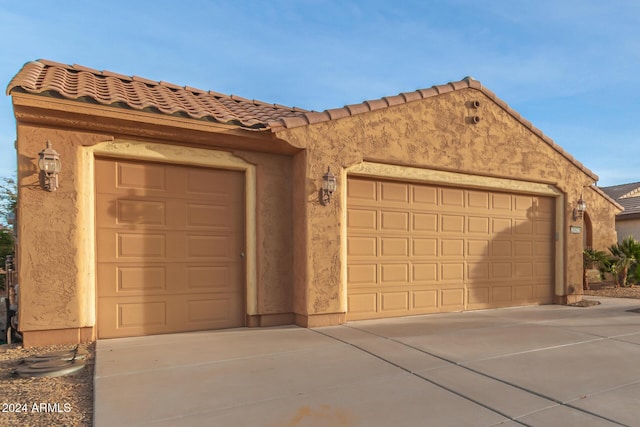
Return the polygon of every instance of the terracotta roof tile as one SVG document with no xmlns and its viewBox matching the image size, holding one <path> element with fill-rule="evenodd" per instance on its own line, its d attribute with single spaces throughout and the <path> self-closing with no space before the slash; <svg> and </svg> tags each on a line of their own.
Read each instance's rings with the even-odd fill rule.
<svg viewBox="0 0 640 427">
<path fill-rule="evenodd" d="M 464 89 L 469 87 L 468 81 L 464 80 L 460 81 L 450 83 L 450 84 L 453 88 L 453 90 L 457 90 Z"/>
<path fill-rule="evenodd" d="M 309 123 L 310 124 L 318 123 L 331 120 L 331 117 L 325 112 L 310 112 L 306 114 L 305 115 L 305 116 Z"/>
<path fill-rule="evenodd" d="M 377 100 L 372 100 L 364 101 L 365 104 L 368 105 L 369 109 L 372 111 L 380 109 L 386 108 L 389 106 L 385 100 L 383 99 L 375 99 Z"/>
<path fill-rule="evenodd" d="M 212 91 L 204 91 L 189 87 L 181 87 L 170 83 L 154 81 L 139 77 L 129 77 L 107 71 L 99 71 L 77 65 L 70 66 L 46 60 L 39 60 L 25 64 L 7 86 L 7 95 L 17 89 L 34 94 L 54 92 L 66 98 L 82 101 L 88 98 L 101 104 L 174 115 L 185 115 L 195 119 L 211 120 L 253 130 L 267 129 L 273 132 L 352 116 L 469 88 L 480 91 L 523 125 L 531 130 L 549 145 L 597 182 L 598 177 L 551 140 L 479 82 L 470 77 L 465 77 L 460 81 L 364 102 L 322 112 L 310 111 L 252 100 L 234 95 L 227 95 Z"/>
<path fill-rule="evenodd" d="M 444 85 L 438 85 L 433 87 L 437 90 L 438 94 L 442 94 L 454 91 L 454 87 L 452 85 L 448 84 Z"/>
<path fill-rule="evenodd" d="M 123 106 L 137 110 L 154 111 L 170 115 L 181 114 L 194 118 L 212 120 L 223 123 L 232 124 L 251 129 L 266 129 L 271 127 L 270 123 L 286 118 L 303 116 L 308 111 L 253 101 L 237 96 L 230 96 L 177 85 L 166 82 L 159 82 L 136 76 L 130 77 L 107 71 L 98 71 L 87 67 L 76 65 L 71 66 L 45 60 L 26 63 L 6 88 L 8 94 L 17 89 L 36 94 L 54 92 L 66 98 L 81 101 L 88 98 L 104 105 Z"/>
<path fill-rule="evenodd" d="M 389 106 L 393 106 L 402 104 L 406 103 L 406 102 L 405 98 L 400 95 L 395 95 L 397 96 L 388 96 L 383 98 L 387 103 Z"/>
<path fill-rule="evenodd" d="M 413 91 L 415 92 L 405 92 L 400 94 L 404 99 L 406 103 L 416 101 L 422 99 L 422 98 L 421 94 L 417 91 Z"/>
<path fill-rule="evenodd" d="M 438 90 L 434 87 L 430 87 L 432 88 L 422 89 L 421 89 L 416 92 L 419 92 L 422 96 L 422 98 L 427 98 L 435 96 L 439 94 Z"/>
<path fill-rule="evenodd" d="M 345 108 L 338 108 L 334 109 L 325 110 L 329 115 L 331 118 L 331 120 L 335 120 L 341 118 L 347 117 L 351 115 L 347 109 Z"/>
<path fill-rule="evenodd" d="M 348 110 L 351 116 L 352 115 L 362 114 L 370 111 L 370 109 L 368 105 L 364 103 L 359 103 L 361 104 L 354 104 L 345 106 L 344 108 Z"/>
</svg>

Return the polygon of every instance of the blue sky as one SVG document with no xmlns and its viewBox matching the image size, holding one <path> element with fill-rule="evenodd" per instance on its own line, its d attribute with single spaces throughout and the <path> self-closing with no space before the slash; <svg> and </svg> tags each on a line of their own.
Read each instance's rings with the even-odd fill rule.
<svg viewBox="0 0 640 427">
<path fill-rule="evenodd" d="M 159 80 L 291 106 L 322 110 L 428 87 L 473 76 L 601 178 L 598 184 L 604 186 L 640 181 L 640 92 L 637 74 L 640 69 L 640 2 L 636 0 L 492 0 L 410 0 L 285 0 L 95 1 L 91 0 L 21 1 L 0 0 L 0 82 L 5 86 L 25 62 L 41 58 Z M 9 96 L 0 99 L 0 177 L 15 174 L 15 125 Z"/>
</svg>

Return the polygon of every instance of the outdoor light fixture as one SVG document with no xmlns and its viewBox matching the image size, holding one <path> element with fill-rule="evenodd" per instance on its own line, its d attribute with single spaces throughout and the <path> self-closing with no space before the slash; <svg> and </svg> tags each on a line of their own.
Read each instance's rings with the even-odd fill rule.
<svg viewBox="0 0 640 427">
<path fill-rule="evenodd" d="M 50 141 L 46 141 L 46 148 L 39 152 L 39 159 L 38 164 L 41 174 L 41 184 L 43 188 L 48 191 L 55 191 L 58 186 L 58 175 L 61 170 L 61 165 L 59 153 L 52 148 Z"/>
<path fill-rule="evenodd" d="M 330 168 L 328 167 L 326 172 L 323 176 L 322 186 L 321 191 L 321 203 L 326 206 L 330 203 L 332 194 L 336 188 L 336 178 L 334 174 L 330 172 Z"/>
<path fill-rule="evenodd" d="M 573 217 L 574 221 L 576 220 L 583 219 L 584 212 L 586 211 L 586 203 L 583 199 L 581 194 L 576 206 L 573 211 Z"/>
</svg>

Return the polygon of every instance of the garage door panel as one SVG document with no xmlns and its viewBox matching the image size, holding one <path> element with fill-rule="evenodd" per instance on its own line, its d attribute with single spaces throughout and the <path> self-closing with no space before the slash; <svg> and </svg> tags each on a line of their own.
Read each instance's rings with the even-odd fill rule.
<svg viewBox="0 0 640 427">
<path fill-rule="evenodd" d="M 496 279 L 505 278 L 511 278 L 513 275 L 512 270 L 512 266 L 511 262 L 491 262 L 491 268 L 492 278 Z"/>
<path fill-rule="evenodd" d="M 490 234 L 490 222 L 488 217 L 468 217 L 467 222 L 467 230 L 469 233 Z"/>
<path fill-rule="evenodd" d="M 381 294 L 381 310 L 384 314 L 384 312 L 396 311 L 401 311 L 406 312 L 409 307 L 409 291 L 403 292 L 385 292 Z"/>
<path fill-rule="evenodd" d="M 114 266 L 117 276 L 116 283 L 117 293 L 122 293 L 129 292 L 142 293 L 150 291 L 163 291 L 167 289 L 167 272 L 165 266 Z"/>
<path fill-rule="evenodd" d="M 447 207 L 464 207 L 465 203 L 464 204 L 465 196 L 464 191 L 460 189 L 442 188 L 441 191 L 441 205 Z"/>
<path fill-rule="evenodd" d="M 514 301 L 523 303 L 530 302 L 534 302 L 534 287 L 530 285 L 531 286 L 515 286 L 513 289 Z"/>
<path fill-rule="evenodd" d="M 529 241 L 514 241 L 514 256 L 519 257 L 529 257 L 533 255 L 533 243 L 535 242 Z"/>
<path fill-rule="evenodd" d="M 498 303 L 501 305 L 504 303 L 510 303 L 512 299 L 512 286 L 493 286 L 491 288 L 492 300 L 493 304 Z"/>
<path fill-rule="evenodd" d="M 474 240 L 467 240 L 467 252 L 468 256 L 473 257 L 485 257 L 489 255 L 489 244 L 490 246 L 489 240 L 478 240 L 472 239 Z"/>
<path fill-rule="evenodd" d="M 116 165 L 116 188 L 122 188 L 143 189 L 166 190 L 166 168 L 160 165 L 142 164 L 126 163 L 118 162 Z"/>
<path fill-rule="evenodd" d="M 383 182 L 380 186 L 380 201 L 390 203 L 391 205 L 398 204 L 407 204 L 409 201 L 409 184 L 404 184 L 388 182 Z"/>
<path fill-rule="evenodd" d="M 140 162 L 96 159 L 96 220 L 98 303 L 98 336 L 102 338 L 201 330 L 244 325 L 244 265 L 240 257 L 244 243 L 244 175 L 240 172 Z"/>
<path fill-rule="evenodd" d="M 492 220 L 492 233 L 494 236 L 499 235 L 510 235 L 512 230 L 512 219 L 507 218 L 494 217 Z"/>
<path fill-rule="evenodd" d="M 383 263 L 381 266 L 381 283 L 384 284 L 397 283 L 406 284 L 409 280 L 409 264 L 387 264 Z"/>
<path fill-rule="evenodd" d="M 381 231 L 409 231 L 409 213 L 407 212 L 381 211 Z"/>
<path fill-rule="evenodd" d="M 426 186 L 417 186 L 413 185 L 415 186 L 411 186 L 412 202 L 415 206 L 419 206 L 428 208 L 438 205 L 438 190 L 436 187 Z"/>
<path fill-rule="evenodd" d="M 465 216 L 447 214 L 443 214 L 440 218 L 441 218 L 441 227 L 439 231 L 446 233 L 464 233 Z"/>
<path fill-rule="evenodd" d="M 489 191 L 396 182 L 350 177 L 348 182 L 347 221 L 347 291 L 349 303 L 348 319 L 360 319 L 550 302 L 553 294 L 554 210 L 555 204 L 552 198 Z M 357 195 L 356 188 L 363 191 Z"/>
<path fill-rule="evenodd" d="M 365 317 L 370 315 L 370 313 L 374 313 L 378 311 L 378 296 L 376 292 L 371 292 L 367 293 L 353 293 L 348 295 L 348 309 L 349 313 L 353 315 L 364 314 Z M 357 317 L 351 316 L 353 318 Z"/>
<path fill-rule="evenodd" d="M 359 257 L 377 257 L 377 250 L 378 240 L 374 237 L 361 237 L 353 236 L 348 238 L 347 244 L 347 248 L 348 256 Z"/>
<path fill-rule="evenodd" d="M 555 212 L 553 199 L 549 198 L 544 198 L 540 197 L 535 200 L 534 213 L 537 218 L 542 219 L 546 219 L 552 222 L 554 217 Z"/>
<path fill-rule="evenodd" d="M 517 235 L 529 235 L 533 234 L 534 230 L 533 227 L 533 223 L 531 220 L 525 219 L 516 219 L 515 222 L 515 228 L 513 229 L 513 233 Z"/>
<path fill-rule="evenodd" d="M 142 233 L 129 232 L 125 233 L 120 233 L 116 234 L 117 242 L 116 257 L 119 258 L 164 258 L 166 254 L 167 239 L 165 234 L 153 233 Z"/>
<path fill-rule="evenodd" d="M 440 253 L 442 257 L 464 257 L 464 239 L 441 239 L 441 251 Z"/>
<path fill-rule="evenodd" d="M 456 263 L 440 263 L 441 272 L 440 277 L 442 281 L 458 281 L 461 283 L 464 278 L 464 269 L 465 265 L 464 262 L 460 262 Z"/>
<path fill-rule="evenodd" d="M 185 194 L 197 197 L 203 197 L 220 202 L 225 201 L 243 200 L 243 186 L 241 180 L 229 180 L 230 172 L 225 170 L 202 168 L 192 168 L 185 171 L 181 177 L 186 177 L 186 188 Z"/>
<path fill-rule="evenodd" d="M 438 263 L 422 263 L 412 262 L 412 283 L 432 283 L 438 280 Z"/>
<path fill-rule="evenodd" d="M 161 226 L 166 225 L 166 207 L 165 202 L 159 201 L 148 201 L 137 199 L 130 199 L 126 200 L 116 200 L 116 223 L 123 225 L 157 225 Z"/>
<path fill-rule="evenodd" d="M 412 213 L 412 232 L 437 232 L 438 228 L 438 214 L 422 213 Z"/>
<path fill-rule="evenodd" d="M 513 241 L 511 240 L 493 240 L 490 245 L 491 251 L 491 257 L 506 257 L 511 258 L 513 255 L 512 251 Z"/>
<path fill-rule="evenodd" d="M 187 211 L 186 218 L 186 227 L 192 227 L 229 230 L 238 230 L 240 224 L 238 224 L 237 217 L 228 216 L 227 213 L 232 207 L 225 205 L 208 205 L 202 204 L 190 203 L 185 206 Z"/>
<path fill-rule="evenodd" d="M 483 279 L 488 280 L 490 277 L 490 262 L 468 262 L 467 265 L 468 272 L 466 277 L 469 279 L 477 280 L 475 279 L 481 280 Z"/>
<path fill-rule="evenodd" d="M 553 231 L 553 222 L 549 220 L 540 219 L 536 221 L 535 226 L 535 233 L 538 235 L 550 235 Z"/>
<path fill-rule="evenodd" d="M 156 301 L 154 302 L 120 302 L 116 303 L 118 318 L 117 324 L 120 329 L 125 328 L 159 326 L 166 326 L 167 322 L 167 301 Z"/>
<path fill-rule="evenodd" d="M 421 290 L 412 292 L 412 304 L 411 308 L 415 311 L 418 311 L 422 313 L 436 311 L 438 308 L 438 301 L 439 291 L 434 289 L 429 290 Z"/>
<path fill-rule="evenodd" d="M 445 308 L 446 311 L 452 311 L 463 310 L 465 306 L 464 293 L 464 288 L 460 288 L 456 289 L 441 289 L 441 306 Z"/>
<path fill-rule="evenodd" d="M 354 209 L 348 211 L 347 218 L 347 227 L 351 229 L 368 230 L 374 231 L 378 229 L 377 222 L 377 214 L 378 214 L 376 210 Z"/>
<path fill-rule="evenodd" d="M 186 235 L 186 258 L 209 258 L 212 260 L 226 260 L 231 261 L 240 256 L 240 248 L 237 243 L 234 235 Z"/>
<path fill-rule="evenodd" d="M 536 241 L 533 243 L 534 247 L 534 255 L 537 257 L 546 258 L 552 255 L 553 251 L 553 246 L 547 241 Z"/>
<path fill-rule="evenodd" d="M 437 255 L 438 251 L 438 239 L 434 238 L 411 238 L 412 248 L 412 255 L 415 257 L 432 257 Z"/>
<path fill-rule="evenodd" d="M 468 289 L 467 303 L 471 307 L 475 306 L 477 309 L 480 305 L 482 308 L 489 306 L 490 302 L 490 288 L 488 285 L 483 287 L 477 286 L 472 287 Z"/>
<path fill-rule="evenodd" d="M 222 264 L 217 266 L 213 265 L 201 266 L 184 266 L 186 277 L 184 281 L 186 290 L 199 290 L 222 291 L 227 290 L 232 291 L 235 289 L 233 285 L 238 279 L 236 272 L 236 266 L 227 264 Z"/>
<path fill-rule="evenodd" d="M 404 257 L 408 256 L 409 252 L 409 238 L 403 238 L 381 237 L 380 240 L 381 244 L 381 248 L 380 255 L 383 257 L 396 257 L 400 256 Z"/>
<path fill-rule="evenodd" d="M 378 268 L 377 264 L 351 264 L 347 266 L 347 279 L 349 283 L 353 286 L 357 286 L 362 284 L 366 284 L 373 285 L 377 283 L 377 272 Z"/>
<path fill-rule="evenodd" d="M 503 213 L 510 213 L 512 208 L 512 196 L 508 194 L 496 193 L 492 193 L 490 196 L 491 202 L 491 206 L 492 210 L 497 211 L 503 211 Z"/>
<path fill-rule="evenodd" d="M 348 197 L 352 200 L 356 200 L 361 203 L 364 202 L 377 202 L 377 187 L 376 183 L 372 181 L 360 180 L 348 180 L 347 187 L 347 193 Z"/>
<path fill-rule="evenodd" d="M 224 322 L 228 319 L 237 316 L 238 307 L 235 307 L 237 299 L 232 297 L 228 298 L 221 297 L 210 299 L 200 299 L 196 300 L 192 299 L 187 301 L 187 307 L 186 311 L 187 315 L 186 323 L 192 325 L 205 322 L 212 323 Z"/>
</svg>

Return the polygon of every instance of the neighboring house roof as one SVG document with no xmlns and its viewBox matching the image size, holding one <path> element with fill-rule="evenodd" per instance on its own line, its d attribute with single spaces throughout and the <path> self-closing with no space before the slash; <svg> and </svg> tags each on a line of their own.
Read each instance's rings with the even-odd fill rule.
<svg viewBox="0 0 640 427">
<path fill-rule="evenodd" d="M 269 130 L 275 132 L 286 129 L 339 119 L 411 102 L 458 90 L 470 88 L 480 91 L 595 181 L 598 177 L 512 108 L 471 76 L 458 81 L 374 100 L 318 112 L 272 104 L 190 87 L 183 87 L 162 81 L 158 82 L 134 76 L 128 76 L 108 71 L 100 71 L 78 65 L 67 65 L 42 59 L 26 63 L 8 85 L 6 93 L 10 94 L 15 90 L 36 94 L 61 96 L 68 99 L 117 107 L 184 116 L 239 126 L 249 130 Z"/>
<path fill-rule="evenodd" d="M 600 187 L 604 192 L 621 205 L 625 210 L 617 215 L 618 218 L 640 217 L 640 182 L 634 182 L 636 183 L 631 183 L 605 187 Z"/>
</svg>

